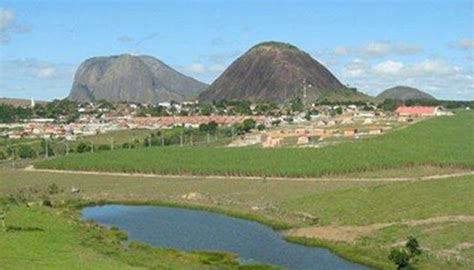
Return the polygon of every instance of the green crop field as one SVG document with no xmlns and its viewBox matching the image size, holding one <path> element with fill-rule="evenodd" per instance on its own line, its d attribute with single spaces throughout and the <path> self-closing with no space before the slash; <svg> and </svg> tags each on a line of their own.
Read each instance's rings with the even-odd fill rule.
<svg viewBox="0 0 474 270">
<path fill-rule="evenodd" d="M 326 175 L 425 165 L 474 169 L 474 113 L 460 113 L 450 117 L 441 117 L 420 122 L 398 131 L 392 132 L 383 136 L 316 149 L 298 149 L 286 148 L 278 149 L 207 147 L 173 147 L 110 151 L 101 153 L 73 155 L 42 162 L 34 165 L 39 168 L 96 171 L 133 172 L 167 174 L 257 176 L 312 177 Z"/>
</svg>

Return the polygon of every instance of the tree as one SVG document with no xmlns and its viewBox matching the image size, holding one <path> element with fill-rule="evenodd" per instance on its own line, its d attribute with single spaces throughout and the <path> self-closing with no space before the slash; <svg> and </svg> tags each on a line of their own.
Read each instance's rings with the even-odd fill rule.
<svg viewBox="0 0 474 270">
<path fill-rule="evenodd" d="M 77 145 L 76 150 L 76 152 L 79 153 L 89 152 L 91 151 L 91 147 L 90 145 L 85 143 L 86 142 L 81 142 Z"/>
<path fill-rule="evenodd" d="M 9 209 L 7 205 L 5 205 L 0 208 L 0 220 L 2 227 L 3 231 L 6 232 L 6 228 L 5 221 L 7 213 Z"/>
<path fill-rule="evenodd" d="M 52 195 L 59 193 L 60 191 L 59 187 L 54 183 L 52 185 L 51 183 L 48 187 L 48 192 L 51 196 Z"/>
<path fill-rule="evenodd" d="M 415 264 L 415 257 L 421 254 L 420 246 L 416 238 L 409 236 L 407 242 L 403 248 L 392 248 L 389 255 L 389 259 L 397 265 L 397 270 L 407 270 L 414 269 L 413 264 Z"/>
<path fill-rule="evenodd" d="M 262 131 L 266 128 L 264 124 L 259 124 L 258 126 L 257 124 L 257 129 L 260 131 Z"/>
<path fill-rule="evenodd" d="M 279 119 L 275 119 L 277 120 L 273 120 L 271 123 L 271 125 L 277 127 L 281 124 L 281 120 Z"/>
<path fill-rule="evenodd" d="M 233 124 L 232 126 L 232 130 L 233 130 L 232 134 L 242 135 L 245 134 L 245 130 L 244 129 L 243 124 Z"/>
<path fill-rule="evenodd" d="M 199 128 L 198 128 L 200 132 L 208 132 L 208 125 L 204 123 L 203 123 L 199 125 Z"/>
<path fill-rule="evenodd" d="M 299 112 L 303 111 L 304 107 L 304 105 L 302 99 L 298 96 L 296 96 L 296 97 L 292 99 L 291 104 L 291 110 L 294 112 Z"/>
<path fill-rule="evenodd" d="M 421 250 L 418 242 L 417 239 L 412 236 L 409 236 L 406 245 L 405 245 L 409 252 L 411 256 L 421 255 Z"/>
<path fill-rule="evenodd" d="M 106 151 L 111 150 L 111 146 L 107 144 L 102 144 L 98 146 L 97 150 L 100 151 Z"/>
<path fill-rule="evenodd" d="M 212 114 L 214 111 L 214 109 L 212 105 L 210 104 L 205 104 L 201 106 L 200 110 L 202 115 L 208 116 Z"/>
<path fill-rule="evenodd" d="M 39 153 L 44 156 L 45 154 L 46 149 L 49 157 L 54 156 L 54 151 L 52 147 L 51 146 L 51 140 L 47 139 L 45 139 L 41 141 L 40 148 L 41 149 Z M 47 140 L 49 141 L 46 141 Z"/>
<path fill-rule="evenodd" d="M 36 153 L 30 145 L 23 144 L 18 147 L 18 156 L 23 159 L 31 158 L 35 158 L 36 157 Z"/>
<path fill-rule="evenodd" d="M 401 249 L 392 249 L 389 256 L 389 259 L 397 265 L 397 269 L 401 270 L 402 269 L 407 269 L 408 266 L 409 268 L 410 262 L 410 257 L 408 253 L 405 250 Z"/>
<path fill-rule="evenodd" d="M 254 119 L 250 118 L 249 119 L 245 119 L 242 124 L 243 128 L 245 132 L 249 132 L 250 130 L 255 128 L 256 126 L 256 121 Z"/>
<path fill-rule="evenodd" d="M 403 102 L 391 99 L 385 99 L 382 105 L 382 109 L 386 111 L 395 111 L 402 103 Z"/>
<path fill-rule="evenodd" d="M 208 131 L 212 134 L 215 134 L 216 130 L 217 132 L 218 124 L 214 121 L 212 121 L 208 123 L 207 126 Z"/>
</svg>

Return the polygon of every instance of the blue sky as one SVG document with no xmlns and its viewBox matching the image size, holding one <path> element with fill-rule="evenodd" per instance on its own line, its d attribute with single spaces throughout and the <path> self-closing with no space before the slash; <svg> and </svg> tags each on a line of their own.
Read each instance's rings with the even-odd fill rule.
<svg viewBox="0 0 474 270">
<path fill-rule="evenodd" d="M 270 40 L 292 43 L 307 52 L 331 70 L 341 81 L 369 94 L 376 94 L 389 87 L 396 85 L 407 85 L 416 87 L 443 99 L 474 99 L 474 1 L 242 1 L 104 1 L 25 1 L 0 1 L 0 96 L 45 99 L 61 98 L 67 96 L 73 81 L 74 73 L 81 62 L 89 57 L 127 53 L 152 55 L 180 71 L 210 84 L 236 58 L 257 43 Z"/>
</svg>

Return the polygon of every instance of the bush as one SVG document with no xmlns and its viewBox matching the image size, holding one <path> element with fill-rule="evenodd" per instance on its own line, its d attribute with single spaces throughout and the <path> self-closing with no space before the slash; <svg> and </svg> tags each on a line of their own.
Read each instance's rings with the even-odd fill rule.
<svg viewBox="0 0 474 270">
<path fill-rule="evenodd" d="M 31 146 L 27 145 L 20 145 L 18 148 L 18 156 L 23 159 L 31 158 L 35 158 L 36 157 L 36 153 Z"/>
<path fill-rule="evenodd" d="M 415 259 L 414 261 L 415 256 L 420 255 L 421 251 L 419 244 L 416 238 L 409 236 L 407 242 L 403 248 L 397 249 L 393 248 L 390 252 L 389 259 L 397 265 L 397 269 L 402 270 L 407 270 L 414 269 Z"/>
<path fill-rule="evenodd" d="M 281 120 L 278 119 L 271 122 L 272 127 L 273 126 L 277 127 L 281 124 Z"/>
<path fill-rule="evenodd" d="M 242 124 L 243 128 L 245 132 L 249 132 L 250 130 L 255 128 L 256 126 L 256 121 L 253 119 L 249 118 L 249 119 L 244 120 Z"/>
<path fill-rule="evenodd" d="M 264 130 L 266 128 L 265 125 L 261 124 L 259 124 L 258 126 L 257 124 L 257 129 L 260 131 Z"/>
<path fill-rule="evenodd" d="M 76 150 L 76 152 L 79 153 L 89 152 L 91 151 L 91 147 L 90 145 L 85 143 L 86 142 L 81 142 L 77 145 Z"/>
<path fill-rule="evenodd" d="M 48 192 L 51 196 L 52 195 L 59 193 L 60 191 L 59 187 L 54 183 L 52 185 L 51 183 L 48 187 Z"/>
<path fill-rule="evenodd" d="M 406 269 L 410 264 L 410 257 L 408 253 L 404 250 L 400 249 L 392 249 L 389 256 L 389 259 L 397 265 L 397 269 Z"/>
<path fill-rule="evenodd" d="M 107 151 L 111 149 L 111 146 L 107 144 L 102 144 L 98 146 L 97 150 L 100 151 Z"/>
</svg>

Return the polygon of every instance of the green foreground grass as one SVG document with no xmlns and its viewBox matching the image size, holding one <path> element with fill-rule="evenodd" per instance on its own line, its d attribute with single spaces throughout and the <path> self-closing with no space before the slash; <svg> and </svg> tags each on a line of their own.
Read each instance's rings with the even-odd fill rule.
<svg viewBox="0 0 474 270">
<path fill-rule="evenodd" d="M 204 208 L 230 215 L 252 219 L 272 225 L 286 224 L 295 227 L 334 225 L 364 225 L 382 223 L 395 223 L 390 226 L 363 237 L 355 242 L 334 242 L 326 240 L 290 239 L 307 244 L 324 246 L 349 259 L 384 269 L 395 269 L 387 258 L 390 248 L 412 235 L 419 240 L 424 251 L 419 260 L 419 269 L 471 269 L 474 265 L 474 223 L 456 221 L 419 225 L 408 225 L 396 222 L 447 216 L 474 216 L 474 175 L 447 179 L 394 183 L 373 181 L 369 182 L 331 182 L 285 181 L 226 179 L 186 179 L 146 178 L 133 176 L 121 177 L 89 175 L 0 170 L 0 197 L 29 188 L 44 190 L 49 184 L 56 183 L 64 192 L 54 196 L 54 201 L 66 201 L 71 200 L 81 203 L 109 202 L 155 204 Z M 80 188 L 82 193 L 74 195 L 68 192 L 72 186 Z M 192 193 L 199 194 L 194 199 L 186 199 L 184 195 Z M 315 220 L 306 220 L 301 212 L 313 216 Z M 37 221 L 32 220 L 28 226 L 36 226 Z M 31 246 L 32 251 L 39 247 Z"/>
<path fill-rule="evenodd" d="M 203 252 L 182 252 L 151 247 L 137 242 L 132 242 L 126 246 L 122 243 L 126 238 L 126 233 L 116 230 L 108 230 L 92 223 L 86 223 L 80 220 L 78 211 L 64 207 L 60 208 L 14 206 L 8 213 L 6 221 L 7 232 L 0 231 L 0 264 L 2 269 L 273 269 L 269 266 L 257 265 L 240 266 L 235 255 L 223 253 Z"/>
<path fill-rule="evenodd" d="M 443 167 L 474 168 L 474 113 L 465 112 L 449 117 L 440 117 L 424 121 L 383 136 L 317 149 L 305 149 L 283 148 L 279 149 L 204 147 L 173 147 L 110 151 L 101 153 L 72 155 L 38 163 L 34 167 L 49 169 L 145 173 L 191 175 L 263 176 L 311 177 L 398 168 L 410 166 L 428 165 Z"/>
</svg>

